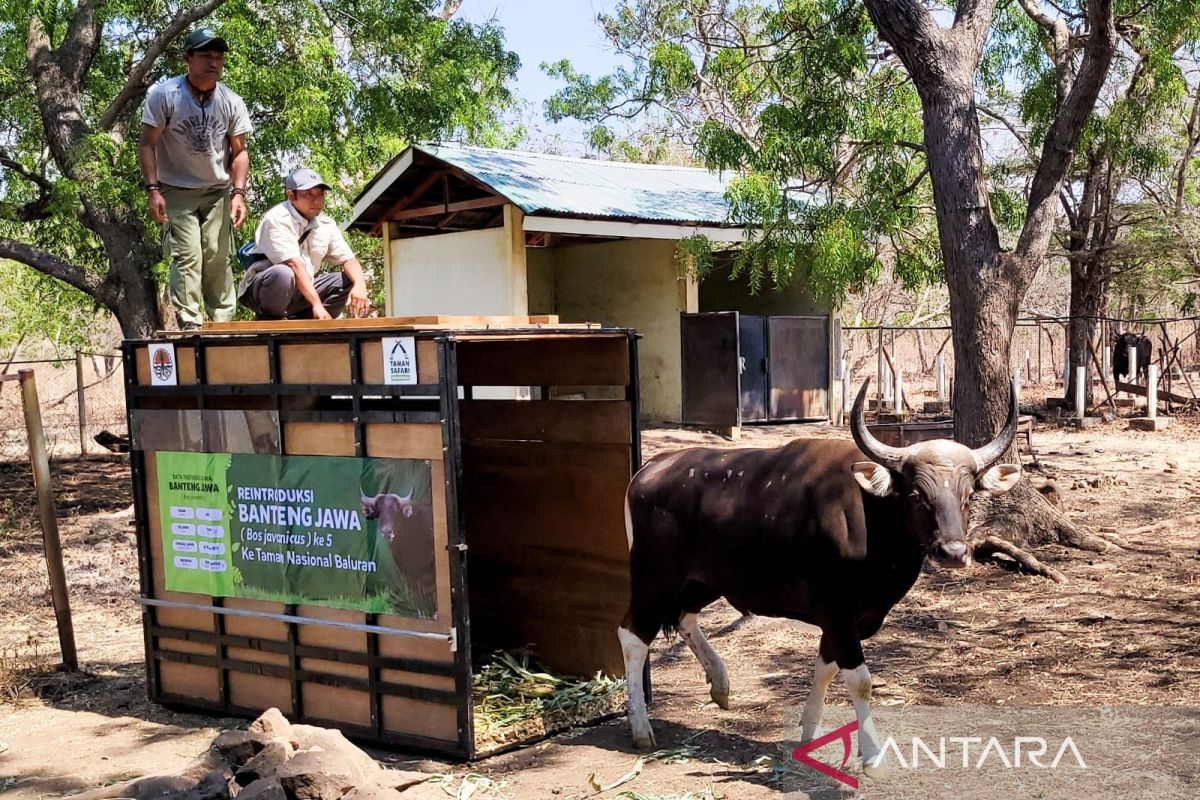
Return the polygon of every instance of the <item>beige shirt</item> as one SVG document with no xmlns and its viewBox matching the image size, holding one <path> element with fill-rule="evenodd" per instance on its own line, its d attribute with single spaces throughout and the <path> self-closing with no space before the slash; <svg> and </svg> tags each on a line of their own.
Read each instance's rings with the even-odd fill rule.
<svg viewBox="0 0 1200 800">
<path fill-rule="evenodd" d="M 239 293 L 243 292 L 251 279 L 268 267 L 296 259 L 302 262 L 311 278 L 324 262 L 338 266 L 355 257 L 336 222 L 324 213 L 309 221 L 296 211 L 290 201 L 284 201 L 266 212 L 256 230 L 254 247 L 251 252 L 265 258 L 248 269 L 239 288 Z M 306 230 L 310 232 L 302 244 L 299 240 Z"/>
</svg>

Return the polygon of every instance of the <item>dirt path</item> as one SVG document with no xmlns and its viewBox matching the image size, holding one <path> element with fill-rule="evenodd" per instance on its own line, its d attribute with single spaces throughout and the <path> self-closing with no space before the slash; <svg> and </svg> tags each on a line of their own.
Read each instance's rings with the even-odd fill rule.
<svg viewBox="0 0 1200 800">
<path fill-rule="evenodd" d="M 956 574 L 929 570 L 865 650 L 874 675 L 880 732 L 897 737 L 907 759 L 913 735 L 936 747 L 939 737 L 995 736 L 1011 760 L 1014 735 L 1043 737 L 1053 751 L 1069 735 L 1088 764 L 1085 770 L 1068 759 L 1057 769 L 1007 768 L 995 754 L 980 769 L 970 768 L 897 768 L 890 779 L 863 784 L 862 793 L 875 797 L 1072 797 L 1123 792 L 1137 797 L 1196 797 L 1200 771 L 1200 523 L 1189 521 L 1130 538 L 1130 550 L 1099 555 L 1051 548 L 1038 554 L 1071 579 L 1060 586 L 987 563 Z M 57 795 L 139 774 L 176 769 L 190 761 L 228 721 L 173 712 L 145 701 L 140 620 L 134 603 L 138 575 L 131 528 L 118 512 L 129 504 L 127 471 L 119 459 L 57 464 L 69 574 L 81 657 L 90 671 L 82 679 L 42 674 L 56 648 L 39 545 L 22 520 L 22 465 L 0 465 L 0 608 L 0 743 L 0 794 L 23 800 Z M 733 707 L 725 713 L 710 705 L 701 670 L 679 642 L 658 641 L 653 650 L 656 699 L 651 712 L 663 753 L 629 782 L 596 796 L 589 782 L 614 783 L 638 763 L 621 718 L 471 766 L 377 754 L 386 761 L 454 775 L 448 797 L 470 783 L 478 796 L 534 800 L 589 797 L 647 799 L 842 797 L 854 792 L 831 779 L 783 760 L 798 736 L 797 712 L 806 695 L 817 635 L 788 621 L 742 617 L 722 602 L 708 610 L 701 620 L 732 674 Z M 1184 425 L 1158 435 L 1127 433 L 1119 423 L 1080 434 L 1040 428 L 1034 438 L 1043 467 L 1032 476 L 1056 479 L 1072 516 L 1093 527 L 1123 530 L 1200 513 L 1200 432 Z M 685 446 L 726 443 L 706 434 L 662 428 L 645 432 L 645 455 Z M 751 428 L 740 445 L 766 447 L 793 435 L 840 436 L 833 428 Z M 853 719 L 843 690 L 832 688 L 826 728 Z M 962 761 L 961 750 L 950 745 L 950 765 Z"/>
</svg>

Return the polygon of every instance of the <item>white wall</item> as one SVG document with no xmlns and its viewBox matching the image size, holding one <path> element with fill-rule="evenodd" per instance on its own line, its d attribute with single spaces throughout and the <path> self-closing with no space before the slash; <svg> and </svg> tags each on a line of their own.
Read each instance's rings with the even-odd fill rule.
<svg viewBox="0 0 1200 800">
<path fill-rule="evenodd" d="M 528 315 L 524 238 L 520 223 L 520 210 L 506 205 L 504 227 L 403 239 L 391 239 L 390 247 L 387 313 L 392 316 L 453 315 Z"/>
</svg>

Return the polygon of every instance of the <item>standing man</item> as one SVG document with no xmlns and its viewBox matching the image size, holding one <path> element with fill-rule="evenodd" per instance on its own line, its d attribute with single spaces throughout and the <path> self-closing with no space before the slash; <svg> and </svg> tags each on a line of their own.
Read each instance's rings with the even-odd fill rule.
<svg viewBox="0 0 1200 800">
<path fill-rule="evenodd" d="M 197 330 L 205 316 L 218 322 L 232 319 L 237 305 L 229 259 L 231 227 L 240 227 L 246 219 L 245 190 L 250 163 L 244 137 L 253 129 L 244 101 L 220 82 L 228 45 L 208 27 L 191 31 L 183 45 L 187 74 L 157 84 L 148 93 L 143 113 L 138 158 L 148 197 L 149 210 L 154 220 L 164 226 L 165 247 L 171 258 L 169 285 L 172 303 L 178 315 L 181 330 Z"/>
<path fill-rule="evenodd" d="M 322 213 L 328 186 L 314 170 L 298 169 L 285 178 L 286 200 L 267 211 L 256 230 L 255 243 L 247 255 L 252 261 L 239 287 L 239 298 L 262 319 L 331 319 L 339 316 L 348 303 L 354 317 L 364 316 L 370 308 L 364 271 L 334 220 Z M 324 262 L 341 267 L 337 272 L 317 272 Z"/>
</svg>

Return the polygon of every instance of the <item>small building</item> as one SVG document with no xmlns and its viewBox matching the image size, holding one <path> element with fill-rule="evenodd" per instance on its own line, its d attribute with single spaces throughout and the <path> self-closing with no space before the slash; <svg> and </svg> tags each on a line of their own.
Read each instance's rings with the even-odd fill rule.
<svg viewBox="0 0 1200 800">
<path fill-rule="evenodd" d="M 409 147 L 389 163 L 356 197 L 347 229 L 383 237 L 387 314 L 397 316 L 446 314 L 516 316 L 554 314 L 563 322 L 594 322 L 637 329 L 644 337 L 638 351 L 642 409 L 646 418 L 678 422 L 684 417 L 681 315 L 709 311 L 736 311 L 753 314 L 810 316 L 823 326 L 821 362 L 831 366 L 821 389 L 824 408 L 841 407 L 834 401 L 831 351 L 835 325 L 829 308 L 815 301 L 800 287 L 751 295 L 744 282 L 724 280 L 718 271 L 701 283 L 681 273 L 677 242 L 701 233 L 718 247 L 743 242 L 748 231 L 730 223 L 724 194 L 728 179 L 704 169 L 625 163 L 462 146 L 424 145 Z"/>
</svg>

